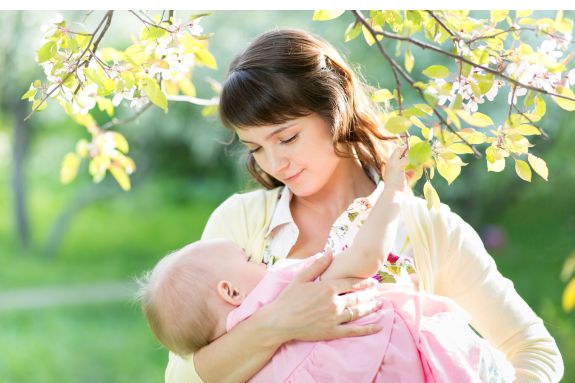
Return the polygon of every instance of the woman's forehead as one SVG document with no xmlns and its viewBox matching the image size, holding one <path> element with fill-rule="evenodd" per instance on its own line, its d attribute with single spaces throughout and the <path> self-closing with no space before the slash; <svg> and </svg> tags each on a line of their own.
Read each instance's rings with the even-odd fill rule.
<svg viewBox="0 0 575 383">
<path fill-rule="evenodd" d="M 301 118 L 297 118 L 278 124 L 274 124 L 261 126 L 247 127 L 240 128 L 235 130 L 239 138 L 243 142 L 252 142 L 253 139 L 260 141 L 269 139 L 278 134 L 292 127 L 301 123 Z"/>
</svg>

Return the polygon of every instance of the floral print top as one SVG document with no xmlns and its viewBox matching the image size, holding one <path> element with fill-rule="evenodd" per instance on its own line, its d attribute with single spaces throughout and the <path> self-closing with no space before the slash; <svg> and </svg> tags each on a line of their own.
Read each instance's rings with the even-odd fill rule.
<svg viewBox="0 0 575 383">
<path fill-rule="evenodd" d="M 285 187 L 279 195 L 279 200 L 265 237 L 265 245 L 263 257 L 263 262 L 270 266 L 287 258 L 290 250 L 296 242 L 299 231 L 294 221 L 289 207 L 292 194 L 289 188 Z M 336 254 L 346 250 L 351 244 L 359 229 L 365 221 L 373 205 L 383 190 L 384 184 L 381 180 L 374 191 L 368 196 L 355 199 L 350 205 L 336 220 L 330 230 L 324 251 L 329 248 Z M 415 273 L 413 254 L 406 232 L 405 225 L 400 221 L 398 226 L 398 232 L 392 252 L 388 255 L 386 265 L 373 277 L 382 282 L 397 282 L 404 281 L 411 283 L 410 274 Z"/>
</svg>

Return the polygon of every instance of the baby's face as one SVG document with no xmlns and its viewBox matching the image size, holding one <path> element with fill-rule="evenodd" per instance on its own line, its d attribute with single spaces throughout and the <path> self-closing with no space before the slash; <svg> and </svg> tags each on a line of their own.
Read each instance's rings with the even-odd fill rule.
<svg viewBox="0 0 575 383">
<path fill-rule="evenodd" d="M 239 289 L 241 294 L 245 296 L 257 285 L 264 276 L 266 272 L 266 265 L 260 262 L 254 262 L 248 259 L 247 255 L 238 245 L 231 241 L 218 239 L 208 241 L 209 250 L 211 254 L 210 259 L 215 270 L 215 274 L 219 280 L 227 280 L 233 283 Z"/>
</svg>

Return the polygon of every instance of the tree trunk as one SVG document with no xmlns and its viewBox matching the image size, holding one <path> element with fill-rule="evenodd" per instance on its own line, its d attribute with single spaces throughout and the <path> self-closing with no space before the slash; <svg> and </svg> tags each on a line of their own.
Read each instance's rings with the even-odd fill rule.
<svg viewBox="0 0 575 383">
<path fill-rule="evenodd" d="M 13 148 L 13 163 L 12 186 L 14 206 L 13 210 L 16 226 L 16 233 L 19 244 L 24 248 L 28 248 L 29 244 L 29 224 L 26 200 L 25 165 L 25 158 L 29 142 L 30 128 L 28 123 L 24 121 L 26 114 L 26 103 L 19 100 L 12 105 L 14 133 Z"/>
</svg>

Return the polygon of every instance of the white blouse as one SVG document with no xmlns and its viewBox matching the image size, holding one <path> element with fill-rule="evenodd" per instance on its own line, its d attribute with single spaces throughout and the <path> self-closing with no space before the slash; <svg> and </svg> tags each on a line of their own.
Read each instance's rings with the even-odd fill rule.
<svg viewBox="0 0 575 383">
<path fill-rule="evenodd" d="M 293 193 L 285 186 L 279 195 L 279 199 L 268 229 L 265 235 L 265 244 L 263 256 L 263 262 L 271 266 L 282 260 L 286 259 L 291 249 L 295 244 L 299 234 L 299 230 L 292 216 L 290 208 L 290 203 Z M 332 249 L 335 255 L 347 249 L 351 244 L 359 229 L 365 221 L 377 199 L 384 189 L 384 181 L 379 181 L 376 188 L 369 196 L 356 198 L 349 206 L 336 220 L 330 230 L 324 250 L 328 248 Z M 406 231 L 404 223 L 400 219 L 396 240 L 392 249 L 392 253 L 388 258 L 388 262 L 391 267 L 379 273 L 379 279 L 388 282 L 394 282 L 397 276 L 415 272 L 413 264 L 413 252 Z"/>
</svg>

